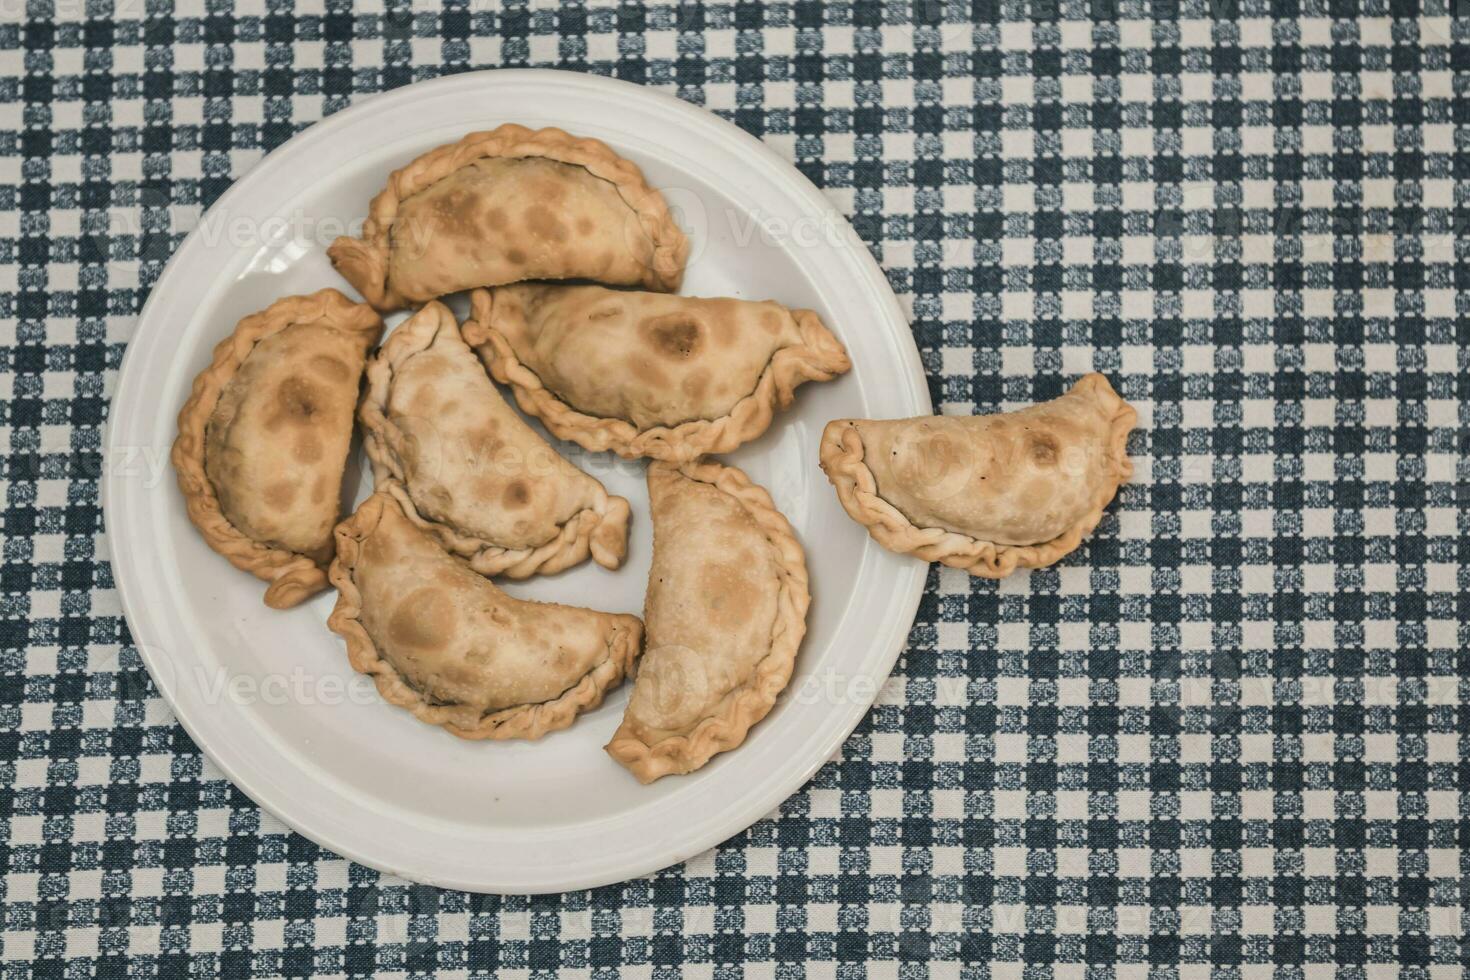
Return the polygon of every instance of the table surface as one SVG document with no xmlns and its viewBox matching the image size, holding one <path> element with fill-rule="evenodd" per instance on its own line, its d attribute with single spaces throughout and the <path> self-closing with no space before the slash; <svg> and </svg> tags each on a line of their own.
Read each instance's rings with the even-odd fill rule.
<svg viewBox="0 0 1470 980">
<path fill-rule="evenodd" d="M 1349 19 L 1332 19 L 1323 0 L 1093 0 L 665 5 L 306 5 L 13 0 L 0 6 L 0 431 L 5 462 L 0 627 L 0 977 L 484 975 L 499 971 L 871 977 L 1204 977 L 1457 976 L 1470 961 L 1470 816 L 1469 603 L 1470 23 L 1444 4 L 1353 0 Z M 372 93 L 454 70 L 539 65 L 614 75 L 672 92 L 757 134 L 820 185 L 873 249 L 909 313 L 939 411 L 968 415 L 1055 396 L 1083 371 L 1102 370 L 1140 411 L 1135 476 L 1085 546 L 1055 567 L 993 583 L 934 568 L 905 653 L 867 720 L 812 783 L 748 832 L 678 868 L 613 887 L 526 900 L 437 891 L 355 867 L 289 832 L 232 788 L 180 730 L 143 671 L 118 608 L 98 495 L 101 431 L 118 365 L 152 282 L 205 205 L 290 134 Z"/>
</svg>

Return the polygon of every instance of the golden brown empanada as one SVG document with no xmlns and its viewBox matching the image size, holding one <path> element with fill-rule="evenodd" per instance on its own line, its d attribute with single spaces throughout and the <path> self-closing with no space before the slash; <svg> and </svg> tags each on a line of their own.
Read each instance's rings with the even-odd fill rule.
<svg viewBox="0 0 1470 980">
<path fill-rule="evenodd" d="M 534 131 L 508 123 L 431 150 L 390 175 L 386 188 L 374 198 L 360 238 L 339 237 L 327 251 L 332 262 L 375 308 L 387 312 L 461 290 L 531 279 L 583 279 L 662 290 L 678 289 L 689 245 L 661 195 L 647 185 L 639 168 L 596 139 L 577 138 L 555 127 Z"/>
<path fill-rule="evenodd" d="M 886 548 L 966 570 L 979 577 L 1000 578 L 1018 568 L 1043 568 L 1071 552 L 1101 519 L 1103 510 L 1132 472 L 1125 441 L 1137 418 L 1136 411 L 1119 397 L 1101 374 L 1087 374 L 1064 396 L 1016 412 L 964 417 L 932 416 L 902 420 L 837 420 L 827 424 L 820 446 L 820 461 L 848 514 Z"/>
<path fill-rule="evenodd" d="M 594 451 L 611 450 L 626 458 L 646 457 L 679 461 L 732 450 L 764 433 L 776 409 L 791 404 L 796 386 L 810 380 L 826 381 L 851 369 L 845 349 L 812 310 L 789 310 L 778 303 L 696 298 L 577 285 L 520 284 L 472 293 L 472 320 L 465 323 L 465 338 L 475 345 L 498 381 L 512 386 L 521 409 L 539 418 L 553 434 Z"/>
<path fill-rule="evenodd" d="M 336 529 L 337 555 L 329 574 L 340 595 L 327 624 L 345 640 L 352 668 L 373 677 L 381 697 L 464 739 L 538 738 L 547 732 L 567 727 L 580 712 L 600 705 L 606 691 L 618 685 L 640 650 L 642 626 L 638 617 L 514 599 L 450 554 L 411 522 L 391 495 L 377 491 Z"/>
<path fill-rule="evenodd" d="M 382 333 L 382 320 L 369 306 L 354 303 L 332 288 L 311 295 L 287 297 L 240 321 L 231 336 L 216 345 L 211 365 L 199 374 L 178 419 L 179 430 L 171 455 L 189 516 L 210 546 L 240 568 L 270 583 L 264 601 L 273 608 L 290 608 L 327 587 L 326 568 L 333 555 L 332 528 L 340 516 L 342 485 L 352 433 L 354 412 L 367 351 Z"/>
<path fill-rule="evenodd" d="M 627 500 L 608 494 L 601 483 L 567 461 L 529 427 L 496 390 L 473 351 L 465 344 L 452 311 L 433 301 L 393 331 L 366 369 L 367 384 L 359 413 L 377 487 L 396 496 L 408 517 L 482 574 L 520 578 L 559 571 L 592 556 L 605 567 L 617 569 L 625 555 L 629 508 Z"/>
<path fill-rule="evenodd" d="M 647 475 L 654 530 L 654 552 L 645 604 L 647 646 L 623 722 L 605 749 L 645 784 L 667 774 L 695 771 L 716 754 L 740 746 L 751 727 L 765 717 L 788 682 L 806 627 L 805 618 L 810 599 L 803 551 L 786 519 L 777 511 L 769 495 L 740 470 L 709 461 L 681 464 L 653 463 Z"/>
</svg>

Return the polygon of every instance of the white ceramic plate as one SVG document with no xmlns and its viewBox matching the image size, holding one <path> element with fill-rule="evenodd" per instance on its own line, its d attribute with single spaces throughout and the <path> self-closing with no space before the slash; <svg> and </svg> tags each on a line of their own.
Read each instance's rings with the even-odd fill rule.
<svg viewBox="0 0 1470 980">
<path fill-rule="evenodd" d="M 189 734 L 240 789 L 295 830 L 347 858 L 421 882 L 476 891 L 545 892 L 595 886 L 655 871 L 704 851 L 767 815 L 833 755 L 869 707 L 905 640 L 922 591 L 926 565 L 882 551 L 844 514 L 817 464 L 817 443 L 825 421 L 843 416 L 902 417 L 931 412 L 920 362 L 904 317 L 880 270 L 844 219 L 810 183 L 765 146 L 714 115 L 644 88 L 592 76 L 548 71 L 496 71 L 452 76 L 375 97 L 319 123 L 272 153 L 221 197 L 183 244 L 151 293 L 124 362 L 108 428 L 104 504 L 113 565 L 128 622 L 150 671 Z M 211 349 L 244 316 L 287 294 L 348 285 L 331 269 L 323 247 L 362 215 L 390 171 L 432 147 L 508 120 L 598 137 L 641 166 L 653 186 L 663 189 L 694 242 L 684 292 L 771 299 L 819 310 L 850 350 L 855 370 L 834 383 L 807 385 L 766 436 L 729 457 L 770 491 L 806 546 L 814 600 L 793 686 L 742 747 L 693 774 L 643 787 L 601 751 L 625 709 L 627 685 L 567 730 L 533 743 L 463 742 L 379 700 L 368 681 L 350 671 L 339 639 L 324 627 L 334 592 L 283 614 L 262 605 L 263 584 L 209 551 L 188 521 L 167 460 L 178 410 Z M 642 466 L 557 444 L 634 507 L 628 561 L 616 574 L 589 563 L 559 576 L 505 585 L 513 594 L 636 614 L 641 608 L 652 544 Z"/>
</svg>

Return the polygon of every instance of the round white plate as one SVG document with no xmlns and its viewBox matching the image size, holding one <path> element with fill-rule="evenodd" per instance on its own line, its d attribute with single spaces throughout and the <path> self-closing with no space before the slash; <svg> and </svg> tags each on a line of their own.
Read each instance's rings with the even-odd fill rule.
<svg viewBox="0 0 1470 980">
<path fill-rule="evenodd" d="M 844 515 L 816 460 L 824 422 L 839 416 L 904 417 L 931 412 L 920 361 L 900 307 L 879 268 L 844 219 L 806 179 L 761 143 L 710 113 L 634 85 L 581 74 L 516 70 L 457 75 L 389 92 L 322 121 L 272 153 L 219 199 L 173 257 L 151 294 L 125 358 L 108 428 L 103 496 L 113 567 L 132 634 L 155 681 L 196 743 L 242 791 L 298 832 L 349 859 L 420 882 L 475 891 L 523 893 L 590 887 L 645 874 L 696 855 L 766 816 L 834 754 L 868 708 L 898 655 L 917 609 L 927 566 L 884 551 Z M 533 743 L 463 742 L 378 699 L 370 683 L 349 669 L 341 641 L 324 627 L 334 592 L 284 613 L 263 606 L 264 585 L 209 550 L 191 526 L 167 460 L 178 410 L 213 347 L 242 317 L 285 295 L 332 286 L 352 292 L 326 260 L 325 245 L 360 219 L 389 172 L 435 145 L 508 121 L 595 136 L 640 165 L 653 186 L 664 190 L 694 244 L 683 292 L 777 300 L 818 310 L 849 348 L 855 370 L 833 383 L 806 385 L 765 436 L 728 457 L 771 493 L 806 547 L 814 599 L 792 687 L 743 745 L 692 775 L 643 787 L 601 750 L 625 710 L 627 685 L 568 729 Z M 628 560 L 618 573 L 588 563 L 558 576 L 504 585 L 517 596 L 639 613 L 652 549 L 642 464 L 557 446 L 634 506 Z"/>
</svg>

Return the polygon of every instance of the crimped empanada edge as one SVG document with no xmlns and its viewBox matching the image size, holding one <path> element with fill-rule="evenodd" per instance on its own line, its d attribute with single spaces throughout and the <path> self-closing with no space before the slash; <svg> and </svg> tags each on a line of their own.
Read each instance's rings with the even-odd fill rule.
<svg viewBox="0 0 1470 980">
<path fill-rule="evenodd" d="M 804 551 L 789 522 L 776 507 L 768 492 L 738 468 L 707 460 L 680 463 L 656 462 L 651 465 L 673 469 L 690 479 L 711 485 L 734 499 L 754 519 L 776 551 L 780 585 L 770 651 L 756 665 L 752 678 L 725 696 L 721 713 L 701 720 L 688 735 L 667 738 L 651 746 L 630 732 L 625 718 L 604 749 L 645 785 L 669 774 L 684 774 L 697 770 L 716 755 L 742 745 L 752 727 L 765 718 L 788 685 L 805 631 L 810 595 Z"/>
<path fill-rule="evenodd" d="M 626 420 L 601 418 L 579 412 L 546 387 L 536 372 L 519 360 L 506 336 L 493 325 L 494 289 L 476 289 L 472 295 L 472 315 L 464 324 L 465 338 L 481 356 L 494 379 L 511 387 L 522 410 L 540 419 L 551 433 L 593 452 L 612 451 L 626 459 L 646 458 L 671 462 L 692 461 L 704 455 L 729 452 L 763 434 L 771 424 L 776 410 L 791 405 L 796 388 L 808 381 L 828 381 L 852 368 L 844 346 L 813 310 L 790 310 L 802 337 L 802 343 L 777 350 L 761 374 L 753 391 L 735 403 L 728 414 L 715 419 L 698 419 L 670 427 L 662 426 L 641 430 Z"/>
<path fill-rule="evenodd" d="M 205 430 L 222 393 L 259 342 L 293 324 L 326 320 L 336 329 L 369 335 L 368 348 L 381 336 L 382 320 L 370 307 L 354 302 L 332 287 L 311 294 L 283 297 L 265 309 L 241 319 L 232 333 L 215 346 L 210 365 L 195 377 L 190 396 L 178 415 L 178 432 L 170 454 L 189 517 L 210 548 L 239 568 L 269 583 L 264 601 L 270 608 L 287 609 L 327 588 L 326 569 L 302 554 L 260 543 L 242 533 L 223 514 L 214 488 L 204 469 Z"/>
<path fill-rule="evenodd" d="M 586 169 L 595 176 L 614 184 L 625 204 L 638 216 L 643 230 L 654 246 L 653 262 L 642 284 L 651 291 L 672 292 L 679 288 L 691 244 L 674 219 L 662 194 L 648 185 L 639 167 L 596 139 L 577 137 L 553 126 L 534 131 L 516 123 L 506 123 L 492 130 L 473 132 L 452 143 L 433 148 L 390 175 L 384 189 L 373 198 L 360 237 L 339 236 L 327 250 L 334 267 L 380 312 L 392 312 L 411 305 L 411 300 L 388 287 L 389 234 L 401 202 L 475 160 L 490 157 L 543 157 Z"/>
<path fill-rule="evenodd" d="M 605 613 L 619 620 L 607 640 L 607 656 L 582 677 L 578 683 L 551 701 L 519 705 L 485 715 L 473 726 L 460 725 L 454 718 L 456 706 L 434 705 L 404 680 L 395 667 L 381 655 L 361 621 L 362 596 L 352 576 L 361 553 L 361 544 L 375 531 L 388 497 L 376 492 L 334 530 L 338 550 L 327 574 L 339 597 L 327 621 L 328 628 L 343 638 L 351 667 L 372 679 L 383 700 L 412 712 L 418 719 L 466 740 L 538 739 L 547 733 L 569 727 L 580 713 L 600 705 L 607 691 L 620 684 L 641 649 L 642 623 L 637 617 Z"/>
<path fill-rule="evenodd" d="M 1052 564 L 1076 549 L 1084 537 L 1096 527 L 1120 486 L 1132 476 L 1132 463 L 1126 452 L 1126 438 L 1137 422 L 1137 412 L 1120 397 L 1102 374 L 1094 372 L 1083 377 L 1068 391 L 1092 395 L 1110 426 L 1107 448 L 1115 467 L 1115 479 L 1100 493 L 1093 509 L 1057 538 L 1035 545 L 1021 546 L 997 544 L 940 528 L 917 526 L 878 494 L 874 475 L 864 461 L 864 444 L 851 419 L 834 420 L 825 427 L 819 448 L 820 462 L 847 513 L 886 549 L 964 570 L 978 577 L 1000 579 L 1019 568 L 1041 568 Z"/>
<path fill-rule="evenodd" d="M 609 494 L 599 480 L 587 475 L 598 487 L 599 495 L 593 507 L 583 509 L 558 526 L 558 534 L 534 548 L 508 548 L 437 522 L 419 513 L 406 487 L 406 476 L 384 433 L 393 425 L 385 413 L 394 372 L 401 364 L 429 347 L 439 331 L 449 324 L 461 329 L 452 311 L 440 301 L 431 301 L 396 329 L 367 364 L 365 389 L 357 412 L 363 431 L 363 447 L 372 465 L 375 488 L 388 491 L 398 500 L 406 517 L 416 526 L 435 537 L 443 547 L 467 561 L 474 570 L 485 576 L 503 575 L 515 579 L 559 572 L 591 557 L 604 567 L 616 570 L 625 558 L 630 509 L 627 499 Z"/>
</svg>

